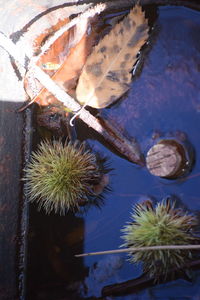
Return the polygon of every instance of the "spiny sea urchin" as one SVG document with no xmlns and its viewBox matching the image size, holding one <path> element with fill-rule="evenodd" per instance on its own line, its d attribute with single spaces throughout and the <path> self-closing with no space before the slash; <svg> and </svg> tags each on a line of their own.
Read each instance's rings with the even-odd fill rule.
<svg viewBox="0 0 200 300">
<path fill-rule="evenodd" d="M 73 143 L 69 142 L 62 145 L 61 141 L 52 141 L 54 142 L 45 141 L 40 144 L 37 151 L 32 153 L 30 161 L 25 170 L 25 174 L 24 179 L 27 183 L 26 184 L 27 193 L 31 201 L 37 201 L 39 204 L 39 208 L 43 207 L 48 214 L 52 211 L 59 212 L 60 214 L 64 214 L 66 210 L 78 208 L 80 203 L 86 203 L 98 195 L 95 192 L 95 188 L 101 181 L 104 175 L 106 169 L 104 166 L 105 160 L 102 160 L 102 164 L 99 164 L 99 160 L 96 155 L 92 153 L 90 149 L 86 149 L 85 143 L 80 143 L 77 141 Z"/>
<path fill-rule="evenodd" d="M 134 208 L 131 217 L 133 221 L 124 227 L 121 231 L 125 234 L 122 237 L 125 242 L 122 246 L 131 247 L 139 247 L 166 245 L 184 245 L 191 244 L 195 239 L 192 233 L 192 231 L 197 223 L 197 221 L 195 217 L 186 213 L 180 208 L 175 210 L 175 202 L 172 202 L 168 199 L 159 203 L 154 208 L 151 201 L 147 201 L 142 204 L 137 204 Z M 192 258 L 192 254 L 191 250 L 182 250 L 178 249 L 174 250 L 160 250 L 138 251 L 130 254 L 130 262 L 143 262 L 143 270 L 148 273 L 150 277 L 156 278 L 161 275 L 167 275 L 167 274 L 171 268 L 181 268 L 188 260 Z"/>
</svg>

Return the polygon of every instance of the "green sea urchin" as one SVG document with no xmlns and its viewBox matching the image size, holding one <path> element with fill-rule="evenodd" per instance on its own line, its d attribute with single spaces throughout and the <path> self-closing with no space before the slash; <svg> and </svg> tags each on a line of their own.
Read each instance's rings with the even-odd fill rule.
<svg viewBox="0 0 200 300">
<path fill-rule="evenodd" d="M 129 247 L 139 247 L 165 245 L 184 245 L 191 244 L 195 239 L 192 233 L 192 231 L 197 222 L 195 217 L 184 212 L 183 209 L 175 209 L 175 203 L 171 203 L 169 199 L 158 204 L 154 207 L 150 201 L 147 201 L 142 204 L 137 204 L 134 208 L 131 217 L 133 221 L 122 229 L 123 235 L 122 237 L 125 242 L 122 246 Z M 188 260 L 192 258 L 192 254 L 191 250 L 183 250 L 178 249 L 174 250 L 161 250 L 141 251 L 135 252 L 130 254 L 130 261 L 135 263 L 139 262 L 143 262 L 143 270 L 148 273 L 150 277 L 156 278 L 161 275 L 166 275 L 171 268 L 181 268 Z"/>
<path fill-rule="evenodd" d="M 30 161 L 25 170 L 25 174 L 24 179 L 27 183 L 26 184 L 27 193 L 31 201 L 37 201 L 39 204 L 39 208 L 43 207 L 48 214 L 52 211 L 59 212 L 60 214 L 64 214 L 66 210 L 78 208 L 80 204 L 86 203 L 96 196 L 95 188 L 102 180 L 104 171 L 103 166 L 99 164 L 97 156 L 85 147 L 85 143 L 80 144 L 77 140 L 74 144 L 70 142 L 63 145 L 60 141 L 55 141 L 51 142 L 45 141 L 40 144 L 37 151 L 32 153 Z"/>
</svg>

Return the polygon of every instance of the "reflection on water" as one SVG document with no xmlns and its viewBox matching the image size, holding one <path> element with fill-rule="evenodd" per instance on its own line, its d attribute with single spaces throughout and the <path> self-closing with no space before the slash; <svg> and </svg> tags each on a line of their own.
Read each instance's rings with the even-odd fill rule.
<svg viewBox="0 0 200 300">
<path fill-rule="evenodd" d="M 141 267 L 129 264 L 126 260 L 126 255 L 104 257 L 99 255 L 82 259 L 72 256 L 77 253 L 115 249 L 121 244 L 120 231 L 126 222 L 130 221 L 131 206 L 148 195 L 158 201 L 167 195 L 176 195 L 190 211 L 200 211 L 200 194 L 199 190 L 200 170 L 200 162 L 198 152 L 200 148 L 199 130 L 200 126 L 200 66 L 200 44 L 199 40 L 200 20 L 199 13 L 185 8 L 177 7 L 164 7 L 159 10 L 159 16 L 157 22 L 157 36 L 148 55 L 145 60 L 143 69 L 140 75 L 133 83 L 127 98 L 118 105 L 106 110 L 106 114 L 115 122 L 126 129 L 130 135 L 135 136 L 140 143 L 144 155 L 153 144 L 155 132 L 160 132 L 164 134 L 177 131 L 185 133 L 196 151 L 196 161 L 192 171 L 185 180 L 169 181 L 152 176 L 145 168 L 140 168 L 117 156 L 91 137 L 89 143 L 98 151 L 102 152 L 110 157 L 111 165 L 114 169 L 111 179 L 111 185 L 113 192 L 106 196 L 105 205 L 100 208 L 92 207 L 84 214 L 78 215 L 68 214 L 64 217 L 51 215 L 47 216 L 37 212 L 35 206 L 31 207 L 31 220 L 29 238 L 28 278 L 28 299 L 61 300 L 94 297 L 100 297 L 101 288 L 106 285 L 127 280 L 141 275 Z M 118 300 L 155 299 L 167 300 L 172 299 L 199 299 L 200 291 L 199 283 L 200 279 L 198 271 L 191 274 L 191 282 L 182 279 L 142 290 L 139 293 L 117 298 Z"/>
</svg>

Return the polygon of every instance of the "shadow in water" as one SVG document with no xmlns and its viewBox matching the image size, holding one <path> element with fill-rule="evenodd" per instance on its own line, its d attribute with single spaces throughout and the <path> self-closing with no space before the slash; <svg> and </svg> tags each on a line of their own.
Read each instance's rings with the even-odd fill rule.
<svg viewBox="0 0 200 300">
<path fill-rule="evenodd" d="M 29 244 L 28 251 L 29 259 L 27 267 L 27 299 L 50 299 L 62 299 L 65 295 L 66 299 L 73 299 L 73 297 L 78 297 L 78 293 L 81 284 L 88 272 L 88 269 L 84 266 L 83 261 L 78 260 L 73 256 L 77 253 L 82 253 L 84 250 L 83 246 L 84 238 L 84 222 L 83 218 L 77 217 L 72 213 L 67 213 L 66 216 L 61 216 L 53 214 L 47 215 L 42 211 L 38 211 L 36 205 L 31 205 L 30 214 Z"/>
</svg>

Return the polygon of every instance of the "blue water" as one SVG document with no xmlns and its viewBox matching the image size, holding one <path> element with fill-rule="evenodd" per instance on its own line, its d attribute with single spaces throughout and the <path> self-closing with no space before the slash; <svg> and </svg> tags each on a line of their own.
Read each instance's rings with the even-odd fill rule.
<svg viewBox="0 0 200 300">
<path fill-rule="evenodd" d="M 115 155 L 96 142 L 90 141 L 94 148 L 110 156 L 111 165 L 114 169 L 110 178 L 113 192 L 106 196 L 106 204 L 99 210 L 94 208 L 90 210 L 84 218 L 85 228 L 84 251 L 88 252 L 112 249 L 117 249 L 122 242 L 120 238 L 120 230 L 130 219 L 130 214 L 133 204 L 147 196 L 152 197 L 159 201 L 167 195 L 175 195 L 190 211 L 200 211 L 200 192 L 199 188 L 200 176 L 200 161 L 199 157 L 200 141 L 200 23 L 200 14 L 192 10 L 184 8 L 166 7 L 159 9 L 159 15 L 156 26 L 156 32 L 152 47 L 145 60 L 141 74 L 133 81 L 131 89 L 126 99 L 120 103 L 106 110 L 107 115 L 115 122 L 126 129 L 130 135 L 136 137 L 140 144 L 144 155 L 153 143 L 152 134 L 159 131 L 163 136 L 173 134 L 178 131 L 185 133 L 196 151 L 196 162 L 192 171 L 184 181 L 172 181 L 162 180 L 151 175 L 145 168 L 141 168 Z M 139 299 L 160 299 L 164 300 L 181 299 L 200 299 L 200 279 L 196 272 L 192 283 L 183 280 L 179 280 L 147 289 L 138 294 L 115 298 L 120 300 Z M 86 280 L 89 289 L 86 296 L 100 296 L 101 288 L 105 285 L 119 282 L 134 278 L 141 274 L 140 266 L 130 265 L 126 260 L 126 255 L 119 255 L 123 261 L 122 266 L 115 270 L 115 274 L 105 277 L 103 281 L 98 282 L 98 276 L 91 273 Z M 108 273 L 102 261 L 108 261 L 108 257 L 100 256 L 94 256 L 84 259 L 84 264 L 91 269 L 94 263 L 100 264 L 96 271 Z M 120 258 L 117 254 L 116 261 Z"/>
<path fill-rule="evenodd" d="M 143 273 L 140 265 L 132 265 L 128 262 L 126 254 L 101 256 L 94 256 L 82 259 L 74 258 L 75 253 L 117 249 L 122 243 L 121 236 L 121 230 L 126 223 L 130 221 L 130 214 L 134 204 L 148 197 L 158 201 L 169 195 L 174 195 L 191 212 L 200 212 L 200 159 L 199 155 L 200 143 L 200 13 L 182 7 L 164 7 L 159 9 L 155 29 L 152 36 L 148 53 L 145 58 L 142 71 L 134 80 L 126 99 L 108 109 L 105 109 L 105 114 L 114 122 L 127 130 L 129 134 L 137 139 L 142 151 L 145 155 L 154 142 L 153 135 L 158 132 L 161 136 L 187 135 L 196 152 L 195 164 L 192 170 L 184 180 L 171 181 L 158 178 L 152 175 L 144 168 L 138 166 L 116 155 L 97 141 L 87 140 L 95 149 L 110 157 L 110 163 L 113 170 L 110 176 L 110 184 L 112 191 L 105 196 L 105 203 L 101 208 L 91 207 L 86 213 L 74 215 L 70 213 L 63 217 L 53 215 L 47 216 L 42 212 L 38 212 L 34 205 L 31 208 L 29 240 L 29 245 L 27 299 L 34 300 L 79 300 L 78 296 L 74 296 L 75 290 L 83 299 L 89 297 L 100 297 L 102 287 L 135 278 Z M 121 297 L 107 297 L 106 300 L 189 300 L 200 300 L 200 275 L 197 271 L 191 273 L 192 281 L 188 282 L 182 279 L 147 288 L 137 293 Z"/>
</svg>

